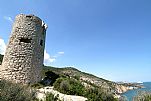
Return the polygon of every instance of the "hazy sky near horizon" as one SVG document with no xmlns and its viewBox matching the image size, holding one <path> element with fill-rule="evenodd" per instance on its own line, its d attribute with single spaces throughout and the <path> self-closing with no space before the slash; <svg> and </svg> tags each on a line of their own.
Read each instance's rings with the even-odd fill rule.
<svg viewBox="0 0 151 101">
<path fill-rule="evenodd" d="M 4 52 L 5 45 L 8 41 L 12 27 L 12 24 L 16 15 L 21 13 L 26 14 L 34 14 L 42 19 L 46 22 L 48 26 L 46 39 L 45 56 L 45 64 L 58 67 L 63 67 L 70 66 L 75 67 L 80 70 L 86 72 L 93 74 L 100 77 L 114 81 L 151 81 L 151 29 L 151 0 L 1 0 L 0 3 L 0 53 Z"/>
</svg>

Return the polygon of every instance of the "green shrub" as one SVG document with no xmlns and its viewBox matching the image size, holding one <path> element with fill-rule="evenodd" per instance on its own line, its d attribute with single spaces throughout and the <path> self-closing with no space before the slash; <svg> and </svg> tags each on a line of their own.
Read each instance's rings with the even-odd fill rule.
<svg viewBox="0 0 151 101">
<path fill-rule="evenodd" d="M 58 78 L 54 83 L 53 85 L 55 89 L 61 92 L 62 92 L 60 86 L 61 82 L 66 79 L 62 78 Z"/>
<path fill-rule="evenodd" d="M 36 89 L 38 89 L 43 87 L 45 86 L 40 83 L 35 83 L 37 84 L 33 84 L 30 86 Z"/>
<path fill-rule="evenodd" d="M 82 96 L 85 90 L 84 86 L 78 81 L 74 79 L 70 78 L 59 78 L 59 80 L 58 78 L 54 84 L 54 88 L 62 93 L 73 95 L 77 95 Z"/>
<path fill-rule="evenodd" d="M 47 94 L 46 95 L 46 101 L 60 101 L 58 98 L 58 96 L 54 97 L 54 95 L 50 93 L 49 93 Z"/>
<path fill-rule="evenodd" d="M 69 84 L 68 80 L 65 80 L 61 82 L 60 85 L 60 90 L 64 93 L 69 92 L 70 88 L 70 84 Z"/>
<path fill-rule="evenodd" d="M 72 95 L 76 95 L 83 96 L 83 94 L 84 94 L 86 89 L 85 88 L 80 82 L 81 81 L 78 81 L 74 79 L 70 78 L 69 80 L 70 86 L 70 94 Z"/>
<path fill-rule="evenodd" d="M 78 75 L 73 76 L 75 79 L 80 80 L 80 74 L 76 74 Z"/>
<path fill-rule="evenodd" d="M 0 101 L 36 101 L 36 98 L 34 97 L 34 93 L 29 87 L 20 85 L 19 84 L 15 84 L 4 80 L 1 80 L 0 83 Z"/>
<path fill-rule="evenodd" d="M 58 78 L 54 84 L 54 88 L 60 92 L 63 93 L 73 95 L 83 96 L 89 99 L 87 100 L 90 101 L 117 101 L 117 99 L 115 99 L 111 93 L 105 93 L 103 89 L 102 91 L 102 89 L 97 87 L 90 88 L 86 88 L 80 83 L 82 82 L 75 80 L 77 79 L 69 78 L 59 78 L 59 80 Z"/>
<path fill-rule="evenodd" d="M 126 96 L 122 95 L 121 96 L 118 100 L 119 101 L 128 101 L 128 98 Z"/>
<path fill-rule="evenodd" d="M 108 93 L 106 93 L 100 88 L 95 87 L 93 88 L 87 89 L 85 95 L 84 96 L 88 98 L 88 101 L 116 101 L 118 100 L 114 98 L 112 94 Z"/>
</svg>

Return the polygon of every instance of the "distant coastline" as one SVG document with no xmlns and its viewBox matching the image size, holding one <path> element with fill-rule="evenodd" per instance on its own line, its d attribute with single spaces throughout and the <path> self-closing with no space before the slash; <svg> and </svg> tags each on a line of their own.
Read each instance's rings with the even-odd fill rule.
<svg viewBox="0 0 151 101">
<path fill-rule="evenodd" d="M 139 88 L 144 88 L 143 83 L 144 82 L 138 82 L 130 83 L 122 82 L 117 83 L 123 85 L 126 87 L 127 87 L 127 92 L 128 90 L 141 89 Z M 122 93 L 124 93 L 123 91 Z M 125 90 L 125 92 L 126 92 L 126 91 Z"/>
<path fill-rule="evenodd" d="M 132 101 L 132 98 L 137 95 L 138 92 L 141 91 L 151 91 L 151 82 L 142 82 L 144 83 L 140 82 L 142 83 L 139 82 L 137 83 L 138 85 L 137 84 L 138 88 L 136 89 L 129 90 L 121 94 L 121 96 L 126 96 L 129 101 Z M 135 83 L 134 82 L 134 84 L 135 84 Z M 140 85 L 140 86 L 139 87 L 139 85 Z"/>
<path fill-rule="evenodd" d="M 115 96 L 116 98 L 120 98 L 123 94 L 131 90 L 134 90 L 144 88 L 143 83 L 141 82 L 132 83 L 122 82 L 117 82 L 118 85 L 116 87 L 116 91 L 117 91 Z"/>
</svg>

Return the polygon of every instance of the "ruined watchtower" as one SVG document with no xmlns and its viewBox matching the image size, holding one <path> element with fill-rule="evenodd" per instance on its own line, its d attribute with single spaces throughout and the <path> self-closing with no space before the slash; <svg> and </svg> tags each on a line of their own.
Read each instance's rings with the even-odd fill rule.
<svg viewBox="0 0 151 101">
<path fill-rule="evenodd" d="M 46 27 L 47 27 L 41 19 L 33 15 L 27 15 L 21 14 L 16 16 L 15 20 L 9 41 L 4 58 L 2 64 L 1 71 L 0 69 L 1 74 L 1 78 L 12 81 L 18 83 L 28 84 L 29 83 L 34 83 L 38 82 L 41 78 L 41 72 L 43 65 L 44 53 L 45 41 L 46 31 Z"/>
</svg>

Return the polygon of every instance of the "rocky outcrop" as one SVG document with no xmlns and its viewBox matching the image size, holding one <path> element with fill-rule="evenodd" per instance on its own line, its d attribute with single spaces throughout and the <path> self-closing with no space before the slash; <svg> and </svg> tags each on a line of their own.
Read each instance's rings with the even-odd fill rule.
<svg viewBox="0 0 151 101">
<path fill-rule="evenodd" d="M 116 93 L 119 94 L 126 92 L 126 91 L 136 89 L 143 88 L 143 85 L 141 85 L 137 83 L 123 83 L 119 84 L 116 84 L 115 87 Z"/>
<path fill-rule="evenodd" d="M 48 87 L 50 86 L 42 88 L 41 88 L 37 90 L 36 97 L 41 100 L 44 101 L 46 97 L 46 94 L 49 93 L 53 94 L 55 97 L 57 96 L 59 100 L 64 101 L 85 101 L 88 99 L 86 98 L 81 96 L 69 95 L 64 94 L 57 91 L 52 88 L 54 87 Z"/>
<path fill-rule="evenodd" d="M 115 85 L 115 90 L 117 94 L 120 94 L 125 92 L 131 89 L 129 88 L 131 87 L 127 87 L 122 85 Z"/>
</svg>

